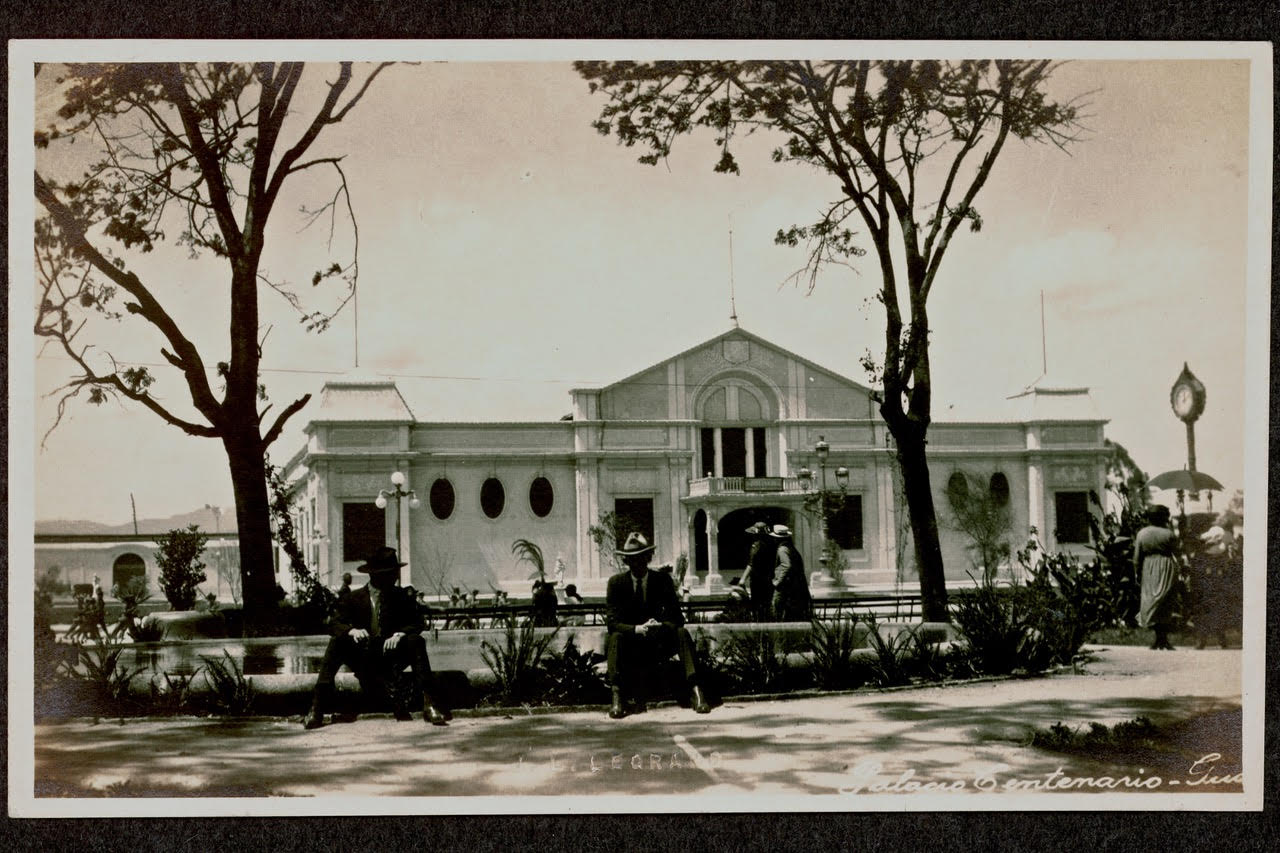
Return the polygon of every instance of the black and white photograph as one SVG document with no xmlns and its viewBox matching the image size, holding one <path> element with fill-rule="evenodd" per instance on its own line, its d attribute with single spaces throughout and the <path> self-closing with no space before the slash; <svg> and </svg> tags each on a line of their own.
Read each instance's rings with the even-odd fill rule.
<svg viewBox="0 0 1280 853">
<path fill-rule="evenodd" d="M 1272 50 L 1264 43 L 485 41 L 464 42 L 12 41 L 9 54 L 9 814 L 19 817 L 1043 810 L 1258 811 L 1262 806 L 1272 179 Z"/>
</svg>

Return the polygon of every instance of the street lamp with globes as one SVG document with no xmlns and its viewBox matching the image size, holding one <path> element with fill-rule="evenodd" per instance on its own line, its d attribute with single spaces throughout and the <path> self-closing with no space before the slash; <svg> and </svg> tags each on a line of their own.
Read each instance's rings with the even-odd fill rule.
<svg viewBox="0 0 1280 853">
<path fill-rule="evenodd" d="M 414 490 L 403 488 L 406 481 L 405 474 L 397 470 L 390 475 L 390 480 L 393 486 L 392 490 L 380 489 L 374 503 L 380 509 L 386 509 L 390 498 L 394 498 L 396 503 L 395 520 L 396 531 L 395 538 L 395 544 L 397 555 L 402 562 L 407 562 L 403 555 L 401 525 L 401 501 L 407 497 L 410 510 L 419 508 L 421 504 Z"/>
<path fill-rule="evenodd" d="M 822 547 L 820 553 L 819 562 L 825 566 L 828 558 L 829 526 L 832 496 L 827 487 L 826 470 L 830 452 L 830 445 L 821 434 L 814 446 L 814 452 L 818 459 L 820 472 L 819 508 L 821 524 Z M 850 473 L 846 466 L 838 466 L 835 471 L 836 483 L 843 497 L 847 489 Z M 802 487 L 806 492 L 814 473 L 806 467 L 802 467 L 798 472 Z M 814 573 L 816 578 L 821 573 Z"/>
</svg>

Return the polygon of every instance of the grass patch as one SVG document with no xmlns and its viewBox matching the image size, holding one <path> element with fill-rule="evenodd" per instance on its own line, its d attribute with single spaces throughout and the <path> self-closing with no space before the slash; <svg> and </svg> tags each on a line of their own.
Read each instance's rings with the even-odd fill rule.
<svg viewBox="0 0 1280 853">
<path fill-rule="evenodd" d="M 1090 643 L 1100 645 L 1150 647 L 1154 638 L 1154 632 L 1150 629 L 1122 626 L 1101 629 L 1093 633 L 1089 639 Z M 1177 648 L 1196 648 L 1199 640 L 1194 631 L 1175 631 L 1170 634 L 1170 642 Z M 1239 630 L 1228 630 L 1227 635 L 1229 648 L 1241 648 L 1241 637 Z M 1209 638 L 1210 647 L 1218 647 L 1218 640 L 1216 636 Z"/>
<path fill-rule="evenodd" d="M 1237 708 L 1211 712 L 1167 725 L 1157 725 L 1144 716 L 1108 726 L 1095 722 L 1073 728 L 1058 722 L 1047 729 L 1035 729 L 1026 745 L 1052 752 L 1071 755 L 1106 764 L 1145 768 L 1147 772 L 1177 779 L 1186 776 L 1193 763 L 1216 752 L 1220 757 L 1213 761 L 1215 777 L 1241 773 L 1242 711 Z"/>
</svg>

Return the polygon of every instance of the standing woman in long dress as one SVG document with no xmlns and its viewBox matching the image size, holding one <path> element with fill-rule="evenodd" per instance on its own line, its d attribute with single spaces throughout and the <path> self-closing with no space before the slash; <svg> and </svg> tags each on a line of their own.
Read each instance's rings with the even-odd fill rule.
<svg viewBox="0 0 1280 853">
<path fill-rule="evenodd" d="M 1154 629 L 1155 638 L 1151 648 L 1172 650 L 1168 635 L 1172 625 L 1172 615 L 1179 574 L 1179 548 L 1177 536 L 1169 527 L 1170 513 L 1168 507 L 1154 506 L 1148 513 L 1148 524 L 1139 531 L 1135 539 L 1134 552 L 1134 565 L 1141 578 L 1141 597 L 1138 621 L 1140 626 Z"/>
</svg>

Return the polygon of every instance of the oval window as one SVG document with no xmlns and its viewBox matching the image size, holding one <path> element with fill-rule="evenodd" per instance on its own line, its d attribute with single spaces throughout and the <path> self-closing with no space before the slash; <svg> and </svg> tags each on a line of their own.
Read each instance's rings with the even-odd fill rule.
<svg viewBox="0 0 1280 853">
<path fill-rule="evenodd" d="M 950 503 L 955 506 L 964 502 L 968 496 L 969 490 L 966 476 L 960 471 L 955 471 L 948 480 L 946 488 L 946 494 Z"/>
<path fill-rule="evenodd" d="M 495 477 L 490 477 L 482 485 L 480 493 L 481 508 L 487 517 L 494 519 L 501 515 L 505 505 L 505 492 L 501 482 Z"/>
<path fill-rule="evenodd" d="M 546 477 L 540 476 L 532 481 L 529 493 L 530 508 L 537 517 L 544 518 L 551 512 L 554 501 L 554 495 L 552 485 Z"/>
<path fill-rule="evenodd" d="M 989 491 L 992 499 L 995 504 L 1002 507 L 1008 505 L 1010 498 L 1010 487 L 1006 476 L 1000 472 L 996 472 L 990 477 Z"/>
<path fill-rule="evenodd" d="M 454 490 L 449 480 L 439 477 L 432 485 L 429 492 L 429 504 L 434 515 L 441 520 L 448 519 L 452 514 L 455 503 L 455 495 Z"/>
</svg>

